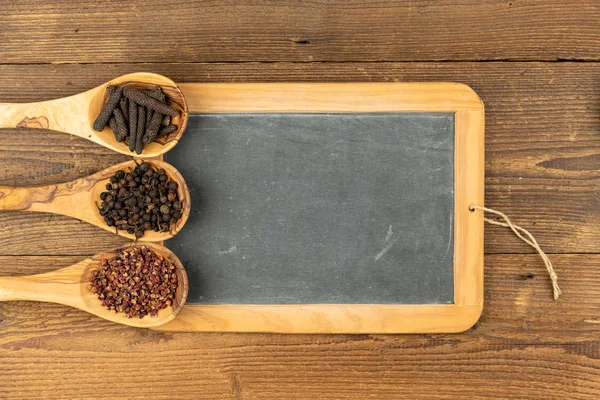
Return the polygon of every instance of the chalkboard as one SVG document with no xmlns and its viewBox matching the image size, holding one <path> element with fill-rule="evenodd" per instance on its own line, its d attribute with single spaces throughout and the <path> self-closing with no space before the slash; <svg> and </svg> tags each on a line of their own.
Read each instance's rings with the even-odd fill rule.
<svg viewBox="0 0 600 400">
<path fill-rule="evenodd" d="M 187 304 L 450 304 L 454 302 L 454 166 L 455 114 L 451 112 L 399 113 L 285 113 L 204 114 L 191 116 L 182 142 L 166 155 L 165 159 L 180 171 L 187 181 L 192 196 L 192 212 L 184 229 L 166 244 L 178 255 L 188 270 L 190 288 Z"/>
</svg>

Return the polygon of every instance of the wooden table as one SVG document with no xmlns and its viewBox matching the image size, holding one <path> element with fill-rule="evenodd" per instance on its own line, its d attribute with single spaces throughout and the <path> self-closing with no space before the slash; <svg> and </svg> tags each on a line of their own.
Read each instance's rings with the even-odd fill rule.
<svg viewBox="0 0 600 400">
<path fill-rule="evenodd" d="M 477 326 L 463 334 L 394 336 L 352 335 L 333 336 L 165 333 L 126 328 L 59 305 L 18 302 L 0 304 L 0 398 L 21 399 L 58 398 L 81 399 L 396 399 L 596 399 L 600 392 L 600 19 L 599 0 L 389 1 L 366 2 L 362 0 L 293 2 L 191 1 L 107 2 L 93 1 L 53 2 L 37 1 L 0 1 L 0 101 L 34 101 L 77 93 L 123 73 L 145 70 L 164 74 L 179 82 L 390 81 L 455 81 L 470 84 L 486 103 L 486 206 L 502 210 L 535 235 L 555 264 L 564 295 L 558 302 L 552 299 L 550 281 L 539 257 L 504 228 L 486 226 L 485 311 Z M 52 215 L 0 212 L 0 274 L 31 274 L 59 268 L 122 242 L 118 237 L 75 220 Z M 47 131 L 0 131 L 0 185 L 38 185 L 70 180 L 128 159 L 84 140 Z"/>
</svg>

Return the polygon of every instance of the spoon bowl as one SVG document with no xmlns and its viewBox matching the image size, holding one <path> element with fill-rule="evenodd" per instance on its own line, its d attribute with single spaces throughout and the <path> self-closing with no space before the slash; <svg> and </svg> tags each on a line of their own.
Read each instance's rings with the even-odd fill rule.
<svg viewBox="0 0 600 400">
<path fill-rule="evenodd" d="M 0 103 L 0 128 L 23 128 L 46 129 L 63 132 L 84 138 L 120 153 L 137 157 L 151 158 L 160 156 L 174 147 L 181 139 L 185 131 L 189 117 L 187 103 L 180 89 L 171 79 L 158 74 L 141 72 L 121 76 L 87 91 L 71 96 L 42 102 L 30 103 Z M 140 156 L 131 152 L 126 142 L 117 142 L 110 128 L 106 127 L 100 132 L 95 131 L 92 126 L 107 99 L 106 90 L 108 85 L 123 86 L 133 86 L 139 89 L 150 89 L 155 86 L 159 86 L 165 95 L 169 106 L 178 110 L 180 115 L 173 117 L 172 122 L 179 127 L 176 131 L 145 146 Z"/>
<path fill-rule="evenodd" d="M 99 254 L 62 269 L 43 274 L 18 277 L 0 277 L 0 301 L 12 301 L 25 300 L 57 303 L 77 308 L 108 320 L 130 326 L 147 328 L 161 326 L 173 320 L 180 312 L 186 301 L 189 287 L 187 274 L 183 265 L 176 255 L 164 246 L 150 243 L 135 243 L 130 245 Z M 91 279 L 95 271 L 101 268 L 101 260 L 110 259 L 123 251 L 138 248 L 143 246 L 147 247 L 159 256 L 175 265 L 175 272 L 178 278 L 178 285 L 173 303 L 169 306 L 159 311 L 155 317 L 147 316 L 140 318 L 129 318 L 123 313 L 117 313 L 108 309 L 102 305 L 96 294 L 91 291 Z"/>
<path fill-rule="evenodd" d="M 119 170 L 130 172 L 138 165 L 135 159 L 110 167 L 84 178 L 80 178 L 70 182 L 60 184 L 37 187 L 0 187 L 0 210 L 47 212 L 69 216 L 84 221 L 132 240 L 137 240 L 134 235 L 107 225 L 99 212 L 100 194 L 105 191 L 111 177 Z M 189 217 L 191 206 L 191 200 L 188 187 L 183 177 L 176 168 L 166 162 L 155 160 L 147 160 L 153 167 L 164 169 L 167 176 L 178 184 L 177 192 L 182 204 L 182 216 L 169 232 L 162 232 L 146 231 L 141 240 L 148 242 L 159 242 L 170 239 L 182 229 Z"/>
</svg>

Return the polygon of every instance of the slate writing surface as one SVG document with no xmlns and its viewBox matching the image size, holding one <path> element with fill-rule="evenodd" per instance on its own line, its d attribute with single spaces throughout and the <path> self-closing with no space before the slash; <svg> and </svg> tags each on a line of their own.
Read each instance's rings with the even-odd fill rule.
<svg viewBox="0 0 600 400">
<path fill-rule="evenodd" d="M 349 113 L 345 114 L 216 114 L 191 116 L 183 140 L 164 159 L 180 170 L 189 185 L 192 199 L 191 215 L 183 230 L 167 244 L 186 265 L 190 282 L 188 304 L 453 304 L 454 115 L 450 113 Z"/>
</svg>

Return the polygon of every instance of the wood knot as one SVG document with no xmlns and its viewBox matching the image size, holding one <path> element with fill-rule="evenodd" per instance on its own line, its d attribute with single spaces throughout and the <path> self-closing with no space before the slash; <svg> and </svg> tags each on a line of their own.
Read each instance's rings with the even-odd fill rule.
<svg viewBox="0 0 600 400">
<path fill-rule="evenodd" d="M 39 116 L 41 117 L 36 117 L 30 118 L 26 117 L 16 125 L 17 128 L 27 128 L 44 129 L 48 129 L 49 127 L 49 122 L 47 118 L 43 116 Z"/>
<path fill-rule="evenodd" d="M 304 38 L 296 38 L 292 39 L 293 43 L 298 44 L 310 44 L 310 41 L 308 39 Z"/>
<path fill-rule="evenodd" d="M 527 280 L 534 279 L 535 277 L 535 275 L 531 273 L 525 273 L 527 274 L 522 274 L 519 276 L 519 280 Z"/>
</svg>

